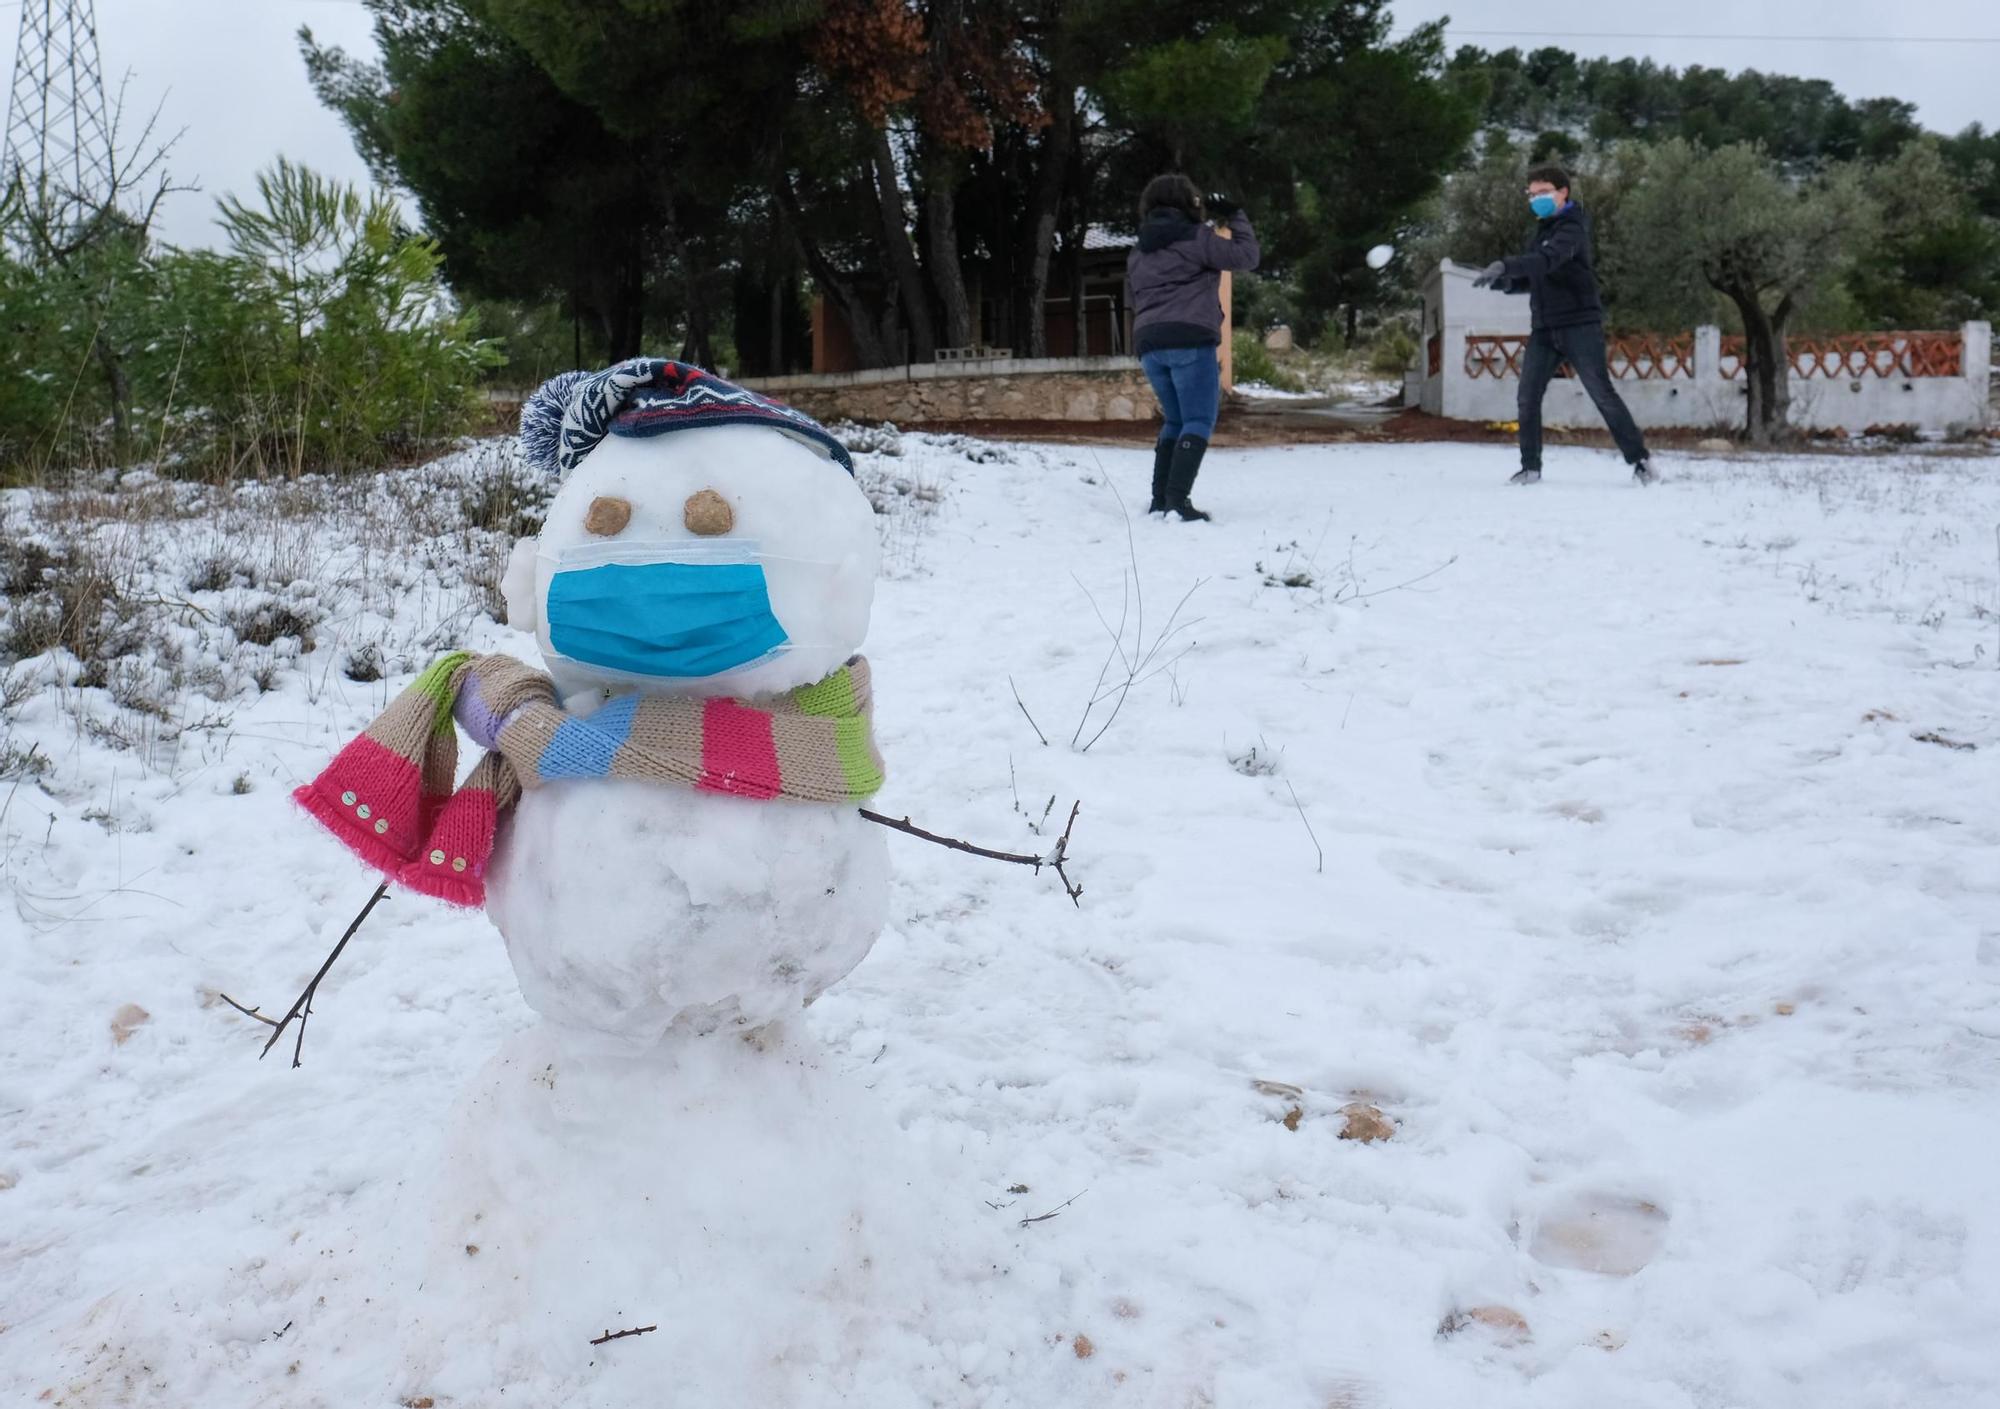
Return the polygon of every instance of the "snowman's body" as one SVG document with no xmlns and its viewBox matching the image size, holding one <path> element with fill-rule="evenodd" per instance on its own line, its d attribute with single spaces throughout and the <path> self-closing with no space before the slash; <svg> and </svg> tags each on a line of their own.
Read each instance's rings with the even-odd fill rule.
<svg viewBox="0 0 2000 1409">
<path fill-rule="evenodd" d="M 885 835 L 850 807 L 745 800 L 632 781 L 577 780 L 525 794 L 489 875 L 488 906 L 528 1003 L 549 1022 L 649 1043 L 676 1031 L 698 1036 L 720 1029 L 759 1027 L 796 1011 L 850 971 L 867 953 L 885 922 L 887 888 Z"/>
<path fill-rule="evenodd" d="M 850 805 L 754 800 L 626 779 L 567 780 L 525 793 L 496 848 L 487 901 L 529 1003 L 552 1023 L 636 1041 L 763 1025 L 809 1002 L 863 959 L 886 918 L 886 839 Z M 504 586 L 511 622 L 533 632 L 571 713 L 588 713 L 620 694 L 636 691 L 757 699 L 821 680 L 857 652 L 865 635 L 879 555 L 871 508 L 849 475 L 808 444 L 763 427 L 721 426 L 640 439 L 608 436 L 564 479 L 539 538 L 518 546 Z M 754 555 L 785 643 L 769 654 L 702 676 L 641 675 L 626 668 L 622 646 L 613 666 L 573 658 L 584 630 L 568 635 L 550 610 L 567 564 L 628 561 L 696 551 L 722 559 Z"/>
</svg>

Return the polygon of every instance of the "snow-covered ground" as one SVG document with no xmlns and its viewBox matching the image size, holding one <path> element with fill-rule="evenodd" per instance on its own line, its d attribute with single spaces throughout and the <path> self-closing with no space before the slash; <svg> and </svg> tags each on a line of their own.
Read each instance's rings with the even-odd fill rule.
<svg viewBox="0 0 2000 1409">
<path fill-rule="evenodd" d="M 1261 400 L 1318 400 L 1329 399 L 1375 405 L 1401 393 L 1402 383 L 1395 379 L 1363 378 L 1335 382 L 1317 389 L 1290 391 L 1257 380 L 1239 381 L 1234 385 L 1234 392 L 1244 396 Z"/>
<path fill-rule="evenodd" d="M 1149 455 L 909 438 L 862 464 L 882 507 L 889 559 L 871 636 L 890 812 L 993 846 L 1045 850 L 1076 798 L 1074 907 L 1052 879 L 895 837 L 892 923 L 871 957 L 807 1013 L 803 1033 L 939 1167 L 929 1198 L 991 1223 L 1014 1320 L 981 1328 L 948 1307 L 917 1333 L 868 1340 L 867 1380 L 933 1403 L 1344 1409 L 1453 1406 L 1956 1406 L 2000 1403 L 2000 814 L 2000 572 L 1995 461 L 1938 457 L 1664 461 L 1669 484 L 1637 491 L 1608 454 L 1556 449 L 1540 490 L 1509 489 L 1507 451 L 1424 445 L 1214 451 L 1196 493 L 1215 523 L 1133 521 Z M 338 513 L 314 518 L 312 489 L 215 497 L 160 489 L 143 515 L 102 499 L 63 504 L 151 624 L 99 670 L 110 688 L 39 688 L 16 666 L 0 750 L 0 1403 L 244 1406 L 428 1403 L 396 1334 L 413 1314 L 477 1327 L 477 1313 L 400 1279 L 406 1229 L 435 1184 L 448 1110 L 529 1016 L 485 919 L 396 896 L 376 911 L 322 991 L 297 1071 L 216 994 L 282 1008 L 372 887 L 285 799 L 444 643 L 520 648 L 486 613 L 499 554 L 490 454 L 341 492 Z M 603 1346 L 620 1372 L 565 1403 L 659 1405 L 701 1367 L 646 1360 L 663 1335 Z M 714 1357 L 758 1353 L 754 1287 L 716 1296 Z M 565 1290 L 579 1338 L 649 1317 Z M 52 528 L 48 503 L 8 498 L 7 540 Z"/>
</svg>

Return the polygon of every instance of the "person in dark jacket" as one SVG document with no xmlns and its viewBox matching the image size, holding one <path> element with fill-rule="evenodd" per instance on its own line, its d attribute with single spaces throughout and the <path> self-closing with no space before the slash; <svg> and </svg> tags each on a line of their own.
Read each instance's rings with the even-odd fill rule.
<svg viewBox="0 0 2000 1409">
<path fill-rule="evenodd" d="M 1173 512 L 1189 522 L 1212 517 L 1191 504 L 1189 495 L 1212 434 L 1220 403 L 1220 370 L 1217 351 L 1224 319 L 1219 294 L 1221 270 L 1254 270 L 1261 255 L 1255 233 L 1240 208 L 1216 198 L 1209 202 L 1207 214 L 1226 223 L 1230 239 L 1204 221 L 1204 203 L 1194 184 L 1185 176 L 1170 173 L 1150 180 L 1141 198 L 1138 243 L 1128 257 L 1128 284 L 1134 310 L 1134 348 L 1162 409 L 1163 423 L 1156 446 L 1149 513 Z"/>
<path fill-rule="evenodd" d="M 1568 363 L 1594 403 L 1639 485 L 1657 483 L 1641 432 L 1612 383 L 1607 365 L 1603 307 L 1593 270 L 1591 223 L 1586 210 L 1571 197 L 1570 179 L 1560 166 L 1544 165 L 1528 171 L 1527 197 L 1539 223 L 1523 254 L 1490 263 L 1473 283 L 1531 297 L 1532 334 L 1523 359 L 1518 402 L 1518 433 L 1522 466 L 1509 482 L 1522 485 L 1540 483 L 1542 441 L 1541 408 L 1547 385 L 1563 362 Z"/>
</svg>

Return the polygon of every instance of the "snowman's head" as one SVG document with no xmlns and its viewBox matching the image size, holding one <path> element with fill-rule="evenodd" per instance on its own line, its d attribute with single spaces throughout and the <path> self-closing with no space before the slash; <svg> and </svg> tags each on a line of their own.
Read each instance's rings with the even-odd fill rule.
<svg viewBox="0 0 2000 1409">
<path fill-rule="evenodd" d="M 779 692 L 824 678 L 857 651 L 865 638 L 880 555 L 871 508 L 837 442 L 812 420 L 699 370 L 650 360 L 549 384 L 524 413 L 523 446 L 527 458 L 565 473 L 538 538 L 519 542 L 503 586 L 510 622 L 533 633 L 562 694 L 591 689 L 747 697 Z"/>
</svg>

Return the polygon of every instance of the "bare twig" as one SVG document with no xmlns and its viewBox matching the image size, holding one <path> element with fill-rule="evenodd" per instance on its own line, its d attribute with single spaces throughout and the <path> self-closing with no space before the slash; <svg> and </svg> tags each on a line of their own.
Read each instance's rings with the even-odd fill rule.
<svg viewBox="0 0 2000 1409">
<path fill-rule="evenodd" d="M 952 849 L 998 861 L 1031 866 L 1038 869 L 1049 862 L 1049 858 L 1028 854 L 1004 852 L 981 847 L 959 839 L 935 834 L 913 824 L 907 816 L 897 820 L 863 807 L 860 812 L 865 819 L 888 828 Z"/>
<path fill-rule="evenodd" d="M 258 1056 L 266 1056 L 295 1018 L 298 1022 L 292 1066 L 296 1070 L 301 1064 L 303 1040 L 316 990 L 344 949 L 375 907 L 387 895 L 388 881 L 382 881 L 366 904 L 350 923 L 338 942 L 283 1018 L 275 1021 L 264 1016 L 256 1008 L 246 1007 L 224 994 L 217 995 L 239 1011 L 275 1029 Z"/>
<path fill-rule="evenodd" d="M 1132 689 L 1177 663 L 1193 648 L 1187 647 L 1163 662 L 1157 658 L 1172 638 L 1200 623 L 1200 617 L 1181 622 L 1180 614 L 1207 579 L 1197 579 L 1179 601 L 1155 640 L 1148 647 L 1143 636 L 1143 603 L 1140 597 L 1139 626 L 1136 630 L 1131 655 L 1125 651 L 1123 635 L 1130 614 L 1129 602 L 1137 592 L 1136 555 L 1124 578 L 1128 605 L 1114 629 L 1087 588 L 1072 574 L 1113 643 L 1070 743 L 1079 752 L 1087 752 L 1111 727 Z M 1106 700 L 1114 700 L 1109 713 L 1093 736 L 1078 745 L 1092 710 Z M 1122 666 L 1125 676 L 1106 685 L 1113 659 Z"/>
<path fill-rule="evenodd" d="M 232 1007 L 243 1014 L 269 1026 L 277 1027 L 277 1021 L 261 1014 L 259 1008 L 251 1007 L 246 1007 L 227 995 L 218 992 L 217 996 Z"/>
<path fill-rule="evenodd" d="M 1019 1226 L 1024 1227 L 1037 1223 L 1053 1219 L 1086 1193 L 1087 1189 L 1073 1196 L 1062 1204 L 1044 1214 L 1022 1218 Z"/>
<path fill-rule="evenodd" d="M 1068 825 L 1051 852 L 1046 855 L 1006 852 L 979 846 L 960 839 L 934 833 L 913 824 L 907 815 L 897 820 L 866 808 L 858 809 L 865 819 L 893 830 L 954 850 L 996 861 L 1029 866 L 1038 874 L 1043 865 L 1055 870 L 1072 902 L 1080 907 L 1081 887 L 1070 880 L 1065 869 L 1069 857 L 1068 848 L 1071 834 L 1080 806 L 1080 801 L 1073 806 Z"/>
<path fill-rule="evenodd" d="M 1393 586 L 1372 591 L 1356 591 L 1343 600 L 1352 601 L 1363 600 L 1396 591 L 1406 589 L 1437 575 L 1456 562 L 1458 556 L 1454 555 L 1443 563 L 1425 573 Z"/>
<path fill-rule="evenodd" d="M 656 1324 L 622 1330 L 614 1333 L 607 1329 L 602 1336 L 589 1340 L 590 1345 L 601 1345 L 619 1339 L 637 1336 L 656 1331 Z"/>
<path fill-rule="evenodd" d="M 1048 746 L 1048 740 L 1032 717 L 1021 697 L 1013 679 L 1009 676 L 1009 684 L 1017 704 L 1024 716 L 1030 724 L 1043 746 Z"/>
<path fill-rule="evenodd" d="M 1070 881 L 1065 868 L 1068 857 L 1067 850 L 1074 824 L 1080 809 L 1080 800 L 1074 804 L 1064 832 L 1059 838 L 1048 861 L 1057 874 L 1074 905 L 1080 909 L 1081 886 Z"/>
<path fill-rule="evenodd" d="M 1301 804 L 1291 783 L 1287 779 L 1287 788 L 1318 854 L 1318 861 L 1315 872 L 1323 873 L 1324 854 Z"/>
</svg>

